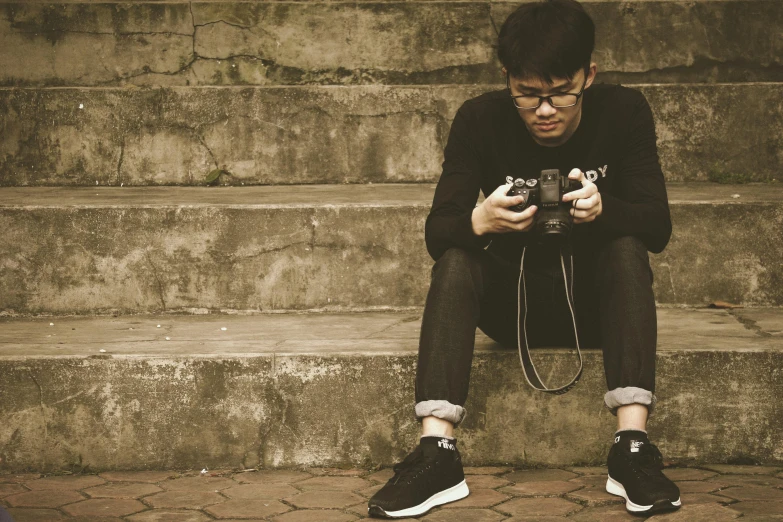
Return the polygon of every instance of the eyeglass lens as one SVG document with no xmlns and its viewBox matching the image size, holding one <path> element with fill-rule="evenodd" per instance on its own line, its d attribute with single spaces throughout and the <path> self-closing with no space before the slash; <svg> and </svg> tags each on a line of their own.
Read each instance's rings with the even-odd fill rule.
<svg viewBox="0 0 783 522">
<path fill-rule="evenodd" d="M 576 104 L 578 99 L 577 95 L 573 94 L 563 94 L 559 95 L 554 95 L 549 98 L 550 104 L 559 108 L 572 106 Z M 537 96 L 519 96 L 513 98 L 516 106 L 520 108 L 531 108 L 529 109 L 537 108 L 540 104 L 542 100 Z"/>
</svg>

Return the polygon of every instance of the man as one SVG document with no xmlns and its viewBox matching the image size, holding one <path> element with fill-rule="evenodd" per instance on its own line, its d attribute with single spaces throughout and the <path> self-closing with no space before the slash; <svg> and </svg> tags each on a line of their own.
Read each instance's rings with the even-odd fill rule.
<svg viewBox="0 0 783 522">
<path fill-rule="evenodd" d="M 662 474 L 662 454 L 647 438 L 646 421 L 656 402 L 654 394 L 657 323 L 648 250 L 659 254 L 670 240 L 671 224 L 665 185 L 658 158 L 653 116 L 642 93 L 617 85 L 593 84 L 598 66 L 591 59 L 594 46 L 594 23 L 576 0 L 551 0 L 522 5 L 502 24 L 497 49 L 507 87 L 464 102 L 455 117 L 444 153 L 443 170 L 425 226 L 426 247 L 435 262 L 423 316 L 416 381 L 415 415 L 422 423 L 422 437 L 413 452 L 394 467 L 395 476 L 369 500 L 369 515 L 396 518 L 421 515 L 433 507 L 469 495 L 453 430 L 464 420 L 476 326 L 502 345 L 517 348 L 519 312 L 525 311 L 529 346 L 575 345 L 576 337 L 564 288 L 566 280 L 573 280 L 574 317 L 581 344 L 602 348 L 608 390 L 603 403 L 619 420 L 608 457 L 607 492 L 626 498 L 626 510 L 646 514 L 680 507 L 679 488 Z M 541 244 L 533 234 L 536 205 L 519 212 L 508 209 L 523 201 L 519 196 L 509 197 L 510 179 L 538 179 L 543 169 L 556 169 L 582 185 L 562 198 L 572 206 L 573 229 L 568 243 L 573 255 L 573 273 L 566 279 L 559 249 Z M 523 246 L 526 301 L 518 296 Z M 478 189 L 488 196 L 477 206 Z"/>
</svg>

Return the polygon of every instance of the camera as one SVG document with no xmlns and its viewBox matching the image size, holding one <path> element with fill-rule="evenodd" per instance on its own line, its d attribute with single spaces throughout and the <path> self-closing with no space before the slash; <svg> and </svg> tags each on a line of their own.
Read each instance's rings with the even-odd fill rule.
<svg viewBox="0 0 783 522">
<path fill-rule="evenodd" d="M 573 223 L 573 217 L 570 213 L 573 203 L 562 201 L 563 194 L 580 189 L 583 185 L 578 181 L 572 180 L 566 176 L 561 176 L 558 169 L 541 170 L 540 179 L 533 178 L 526 180 L 519 178 L 515 180 L 513 185 L 506 195 L 510 197 L 523 196 L 524 200 L 519 204 L 508 208 L 516 212 L 521 212 L 532 205 L 536 205 L 539 209 L 534 216 L 533 232 L 542 240 L 563 240 L 569 238 Z"/>
</svg>

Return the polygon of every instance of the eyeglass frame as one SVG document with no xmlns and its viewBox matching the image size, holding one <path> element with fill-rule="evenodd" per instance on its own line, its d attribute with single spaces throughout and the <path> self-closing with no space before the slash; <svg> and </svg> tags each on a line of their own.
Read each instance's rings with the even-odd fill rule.
<svg viewBox="0 0 783 522">
<path fill-rule="evenodd" d="M 516 108 L 524 110 L 534 110 L 539 108 L 545 99 L 552 108 L 569 108 L 577 105 L 581 96 L 583 95 L 588 78 L 586 75 L 584 83 L 579 93 L 558 93 L 547 96 L 540 96 L 533 94 L 515 95 L 511 94 L 509 75 L 506 75 L 507 87 L 509 95 L 512 99 L 512 102 Z M 576 100 L 574 104 L 565 106 L 555 106 L 550 98 L 553 96 L 564 95 L 564 94 L 576 96 Z M 534 97 L 534 96 L 538 98 L 538 104 L 534 107 L 520 107 L 517 105 L 516 98 L 525 97 Z"/>
</svg>

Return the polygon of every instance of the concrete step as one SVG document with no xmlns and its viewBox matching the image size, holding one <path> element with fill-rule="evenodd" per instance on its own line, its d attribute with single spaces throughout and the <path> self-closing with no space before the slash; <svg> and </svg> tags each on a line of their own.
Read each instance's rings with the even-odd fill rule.
<svg viewBox="0 0 783 522">
<path fill-rule="evenodd" d="M 146 3 L 0 3 L 0 85 L 15 86 L 44 85 L 180 85 L 359 84 L 374 83 L 397 84 L 484 83 L 497 81 L 499 68 L 492 45 L 505 18 L 517 6 L 516 2 L 205 2 L 174 2 Z M 745 81 L 779 81 L 783 78 L 777 34 L 768 28 L 783 25 L 783 8 L 779 1 L 742 1 L 587 2 L 585 7 L 597 24 L 595 57 L 612 81 L 662 82 Z"/>
<path fill-rule="evenodd" d="M 432 202 L 434 184 L 376 184 L 201 188 L 166 187 L 120 188 L 0 188 L 0 267 L 0 310 L 7 314 L 99 314 L 110 313 L 315 310 L 344 311 L 402 309 L 424 305 L 433 262 L 426 249 L 423 227 Z M 757 306 L 783 306 L 783 258 L 782 231 L 783 185 L 722 185 L 702 183 L 669 183 L 669 195 L 674 231 L 665 252 L 652 256 L 655 295 L 659 304 L 703 306 L 717 300 Z"/>
<path fill-rule="evenodd" d="M 225 171 L 218 183 L 234 185 L 256 184 L 436 182 L 441 173 L 442 153 L 455 112 L 465 100 L 504 86 L 492 84 L 465 86 L 352 86 L 126 89 L 108 88 L 0 89 L 0 186 L 59 185 L 204 185 L 207 174 L 219 168 Z M 669 181 L 759 182 L 780 179 L 779 143 L 783 140 L 783 83 L 631 85 L 646 94 L 656 122 L 660 162 Z"/>
<path fill-rule="evenodd" d="M 0 441 L 1 471 L 192 469 L 311 466 L 390 465 L 410 450 L 420 431 L 414 415 L 414 385 L 421 318 L 421 310 L 397 313 L 219 315 L 188 316 L 147 315 L 113 317 L 0 319 Z M 668 460 L 689 463 L 783 463 L 783 421 L 779 398 L 783 392 L 783 309 L 658 309 L 659 328 L 656 382 L 657 405 L 647 429 Z M 466 418 L 457 433 L 467 466 L 502 464 L 523 466 L 604 465 L 608 440 L 616 428 L 616 420 L 602 404 L 606 389 L 601 351 L 584 349 L 584 376 L 575 389 L 559 397 L 534 391 L 524 380 L 516 347 L 501 346 L 477 331 Z M 575 349 L 543 348 L 533 351 L 534 362 L 547 383 L 559 383 L 572 376 L 577 363 Z"/>
</svg>

